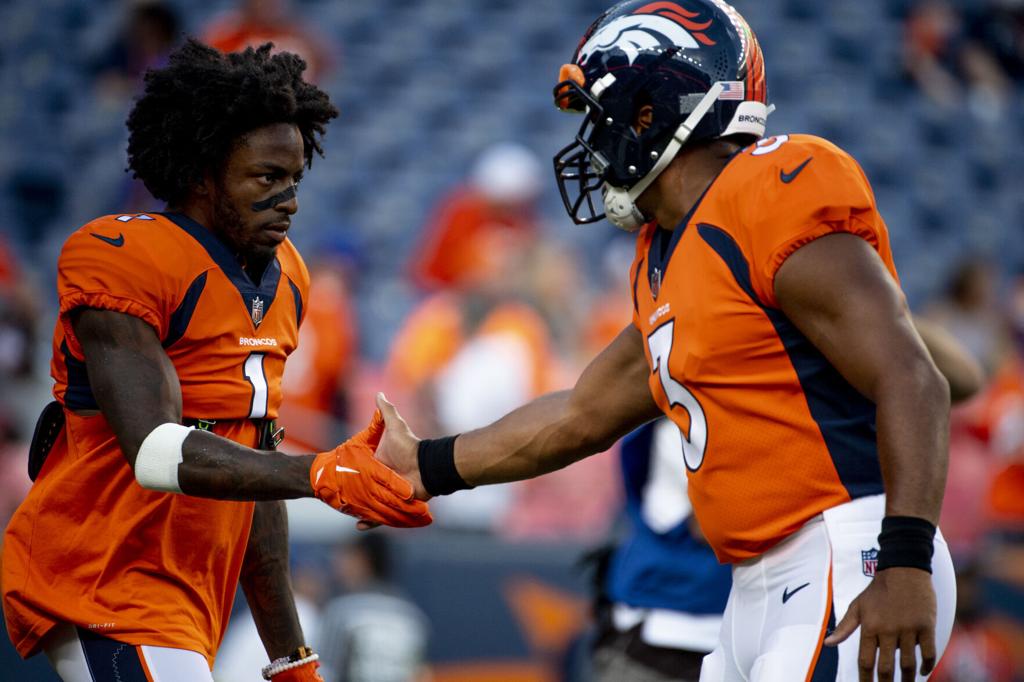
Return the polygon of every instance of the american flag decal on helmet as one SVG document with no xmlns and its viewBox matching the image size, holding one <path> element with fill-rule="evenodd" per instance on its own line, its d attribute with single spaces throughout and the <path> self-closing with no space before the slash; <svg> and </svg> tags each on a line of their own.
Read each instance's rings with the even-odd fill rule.
<svg viewBox="0 0 1024 682">
<path fill-rule="evenodd" d="M 743 101 L 745 94 L 745 84 L 741 81 L 731 81 L 727 82 L 723 82 L 723 89 L 718 98 L 720 100 L 736 100 Z"/>
</svg>

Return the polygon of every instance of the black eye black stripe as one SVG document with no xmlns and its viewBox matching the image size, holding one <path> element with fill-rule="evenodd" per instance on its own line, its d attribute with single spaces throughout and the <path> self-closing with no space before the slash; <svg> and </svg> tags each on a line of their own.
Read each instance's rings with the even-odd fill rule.
<svg viewBox="0 0 1024 682">
<path fill-rule="evenodd" d="M 294 183 L 286 189 L 266 199 L 253 203 L 251 207 L 254 212 L 260 212 L 275 207 L 280 204 L 290 200 L 296 196 L 297 191 L 297 187 Z"/>
</svg>

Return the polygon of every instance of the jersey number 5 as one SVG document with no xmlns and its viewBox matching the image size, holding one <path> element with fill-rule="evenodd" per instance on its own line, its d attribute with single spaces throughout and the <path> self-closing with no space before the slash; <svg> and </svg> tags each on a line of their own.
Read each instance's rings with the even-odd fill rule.
<svg viewBox="0 0 1024 682">
<path fill-rule="evenodd" d="M 244 375 L 251 385 L 253 390 L 249 418 L 254 419 L 266 418 L 268 403 L 268 386 L 264 369 L 265 353 L 251 353 L 246 360 L 243 367 Z"/>
<path fill-rule="evenodd" d="M 648 338 L 648 342 L 653 368 L 658 374 L 664 392 L 669 401 L 670 407 L 680 406 L 688 412 L 690 424 L 688 434 L 681 430 L 684 460 L 688 470 L 696 472 L 700 467 L 704 458 L 707 441 L 707 420 L 702 408 L 695 396 L 682 384 L 669 374 L 669 360 L 673 344 L 675 320 L 671 320 L 652 332 Z"/>
</svg>

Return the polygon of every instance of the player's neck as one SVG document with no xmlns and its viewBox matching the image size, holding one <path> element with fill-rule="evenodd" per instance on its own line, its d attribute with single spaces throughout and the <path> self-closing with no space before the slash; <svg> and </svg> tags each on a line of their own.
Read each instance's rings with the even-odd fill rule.
<svg viewBox="0 0 1024 682">
<path fill-rule="evenodd" d="M 194 222 L 208 230 L 213 231 L 210 226 L 213 224 L 213 218 L 212 211 L 206 209 L 205 205 L 200 202 L 191 200 L 187 200 L 174 205 L 168 205 L 167 211 L 181 214 L 189 218 Z"/>
<path fill-rule="evenodd" d="M 651 216 L 664 229 L 674 230 L 692 209 L 734 154 L 739 145 L 722 139 L 712 143 L 681 151 L 667 168 L 659 176 L 652 185 L 640 198 L 639 206 L 645 215 Z"/>
</svg>

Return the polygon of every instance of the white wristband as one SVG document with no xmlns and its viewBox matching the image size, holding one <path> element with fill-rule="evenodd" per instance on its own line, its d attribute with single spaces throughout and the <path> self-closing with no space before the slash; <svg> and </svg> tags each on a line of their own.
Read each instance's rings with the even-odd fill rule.
<svg viewBox="0 0 1024 682">
<path fill-rule="evenodd" d="M 155 428 L 145 439 L 140 447 L 136 458 L 134 470 L 137 481 L 144 488 L 166 492 L 182 493 L 178 481 L 178 465 L 183 461 L 182 444 L 193 428 L 174 423 L 164 423 Z"/>
<path fill-rule="evenodd" d="M 262 674 L 265 680 L 270 681 L 276 675 L 282 672 L 303 666 L 309 663 L 319 661 L 319 655 L 314 653 L 309 656 L 292 662 L 289 657 L 283 657 L 276 659 L 266 666 L 262 668 Z"/>
</svg>

